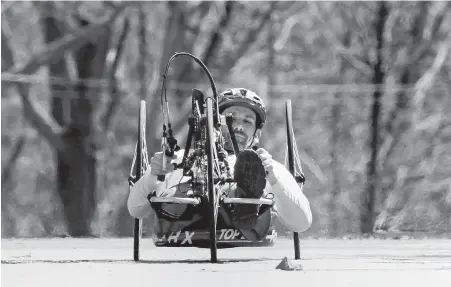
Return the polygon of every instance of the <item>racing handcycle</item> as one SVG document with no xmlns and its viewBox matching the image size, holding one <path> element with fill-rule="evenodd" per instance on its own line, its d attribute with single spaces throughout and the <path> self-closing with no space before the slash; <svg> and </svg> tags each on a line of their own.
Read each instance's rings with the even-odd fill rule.
<svg viewBox="0 0 451 287">
<path fill-rule="evenodd" d="M 161 104 L 163 120 L 162 147 L 164 156 L 172 157 L 180 148 L 173 134 L 169 111 L 169 106 L 166 95 L 166 82 L 168 70 L 171 62 L 178 56 L 188 56 L 195 60 L 202 68 L 208 77 L 211 85 L 212 95 L 207 97 L 198 89 L 192 89 L 192 108 L 188 120 L 189 129 L 182 161 L 174 166 L 175 169 L 183 169 L 183 175 L 190 178 L 189 182 L 195 192 L 191 196 L 181 197 L 159 197 L 151 193 L 148 197 L 149 202 L 157 216 L 169 220 L 179 220 L 161 209 L 161 203 L 180 204 L 185 204 L 191 212 L 199 212 L 203 214 L 203 226 L 192 229 L 184 229 L 166 236 L 153 239 L 156 246 L 183 246 L 187 244 L 197 246 L 210 248 L 210 259 L 212 263 L 218 262 L 217 251 L 219 246 L 231 247 L 271 245 L 277 237 L 275 230 L 272 226 L 266 236 L 258 242 L 246 240 L 237 230 L 217 218 L 222 207 L 229 204 L 255 204 L 260 206 L 259 215 L 273 206 L 274 200 L 270 198 L 255 199 L 251 198 L 229 198 L 219 192 L 221 186 L 234 181 L 227 162 L 227 153 L 224 148 L 225 140 L 221 132 L 221 127 L 228 129 L 235 154 L 240 153 L 232 127 L 232 115 L 220 115 L 218 105 L 218 96 L 215 83 L 210 73 L 201 60 L 189 53 L 181 52 L 174 54 L 168 62 L 163 79 L 161 98 Z M 129 186 L 132 187 L 150 168 L 146 139 L 146 101 L 141 100 L 139 111 L 137 140 L 129 178 Z M 285 156 L 285 164 L 299 184 L 304 184 L 305 179 L 300 162 L 293 130 L 291 100 L 286 100 L 286 124 L 287 144 Z M 136 262 L 140 260 L 139 248 L 142 237 L 142 220 L 135 218 L 133 230 L 133 257 Z M 296 231 L 293 235 L 295 255 L 295 259 L 300 259 L 300 244 L 299 235 Z M 158 176 L 158 180 L 164 181 L 164 176 Z M 166 164 L 164 157 L 162 164 Z"/>
</svg>

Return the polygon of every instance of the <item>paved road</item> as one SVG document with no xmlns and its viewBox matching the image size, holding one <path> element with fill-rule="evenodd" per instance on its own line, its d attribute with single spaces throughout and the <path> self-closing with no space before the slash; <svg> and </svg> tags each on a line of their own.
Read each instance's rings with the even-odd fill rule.
<svg viewBox="0 0 451 287">
<path fill-rule="evenodd" d="M 73 286 L 120 287 L 143 286 L 197 286 L 229 286 L 244 287 L 257 286 L 278 286 L 288 284 L 295 286 L 392 286 L 451 287 L 451 240 L 304 240 L 301 244 L 302 259 L 294 262 L 302 264 L 303 271 L 284 271 L 274 269 L 285 256 L 293 258 L 292 241 L 279 239 L 274 247 L 264 247 L 224 249 L 217 251 L 221 264 L 209 264 L 209 249 L 189 248 L 155 248 L 150 240 L 142 242 L 141 263 L 132 261 L 132 239 L 57 239 L 2 240 L 2 286 L 8 287 L 21 286 L 69 287 Z"/>
</svg>

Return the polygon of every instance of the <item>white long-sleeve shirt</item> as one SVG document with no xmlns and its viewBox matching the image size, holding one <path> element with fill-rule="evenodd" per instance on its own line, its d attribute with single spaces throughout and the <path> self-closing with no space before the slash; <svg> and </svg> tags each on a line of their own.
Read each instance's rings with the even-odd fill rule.
<svg viewBox="0 0 451 287">
<path fill-rule="evenodd" d="M 301 232 L 305 231 L 311 226 L 312 220 L 312 214 L 309 202 L 303 193 L 303 185 L 299 186 L 295 179 L 287 169 L 277 161 L 273 161 L 273 175 L 277 180 L 275 184 L 271 184 L 268 180 L 263 194 L 272 193 L 274 196 L 275 206 L 277 213 L 277 217 L 291 232 Z M 164 182 L 157 181 L 157 177 L 151 174 L 149 169 L 143 176 L 131 189 L 127 204 L 128 209 L 131 215 L 136 218 L 142 218 L 148 216 L 153 210 L 148 201 L 147 197 L 150 192 L 156 190 L 157 196 L 176 196 L 180 198 L 181 194 L 174 195 L 177 189 L 177 185 L 187 181 L 190 177 L 183 177 L 183 171 L 179 169 L 167 174 Z M 233 169 L 236 159 L 236 155 L 229 155 L 228 160 L 232 175 Z M 183 155 L 183 150 L 177 153 L 179 160 Z"/>
</svg>

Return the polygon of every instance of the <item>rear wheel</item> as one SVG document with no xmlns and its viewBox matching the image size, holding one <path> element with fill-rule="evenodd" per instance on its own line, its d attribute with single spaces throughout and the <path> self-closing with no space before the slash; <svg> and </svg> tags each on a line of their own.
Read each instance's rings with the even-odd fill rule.
<svg viewBox="0 0 451 287">
<path fill-rule="evenodd" d="M 217 201 L 214 182 L 214 155 L 216 154 L 215 149 L 214 127 L 213 112 L 213 102 L 212 98 L 207 98 L 207 102 L 206 106 L 207 110 L 207 144 L 207 185 L 209 202 L 208 203 L 209 207 L 210 223 L 210 241 L 211 263 L 217 263 L 217 239 L 216 235 L 217 221 L 218 206 Z"/>
<path fill-rule="evenodd" d="M 135 182 L 139 180 L 147 169 L 148 165 L 148 160 L 146 140 L 145 134 L 146 128 L 146 103 L 143 99 L 140 103 L 140 108 L 138 122 L 138 135 L 135 154 L 136 156 L 135 160 L 136 168 L 136 173 Z M 140 257 L 139 251 L 140 245 L 140 241 L 142 234 L 142 220 L 135 218 L 133 231 L 134 243 L 133 255 L 134 261 L 139 261 Z"/>
<path fill-rule="evenodd" d="M 293 127 L 292 118 L 292 109 L 291 100 L 286 100 L 286 128 L 287 134 L 288 156 L 288 165 L 290 173 L 295 177 L 296 177 L 295 163 L 296 147 L 295 143 Z M 295 259 L 300 259 L 300 246 L 299 233 L 295 231 L 293 235 L 294 243 L 295 255 Z"/>
</svg>

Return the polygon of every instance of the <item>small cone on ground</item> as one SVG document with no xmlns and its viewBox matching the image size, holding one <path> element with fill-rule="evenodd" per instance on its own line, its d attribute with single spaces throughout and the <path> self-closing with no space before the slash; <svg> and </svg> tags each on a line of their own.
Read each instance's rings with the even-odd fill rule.
<svg viewBox="0 0 451 287">
<path fill-rule="evenodd" d="M 288 271 L 298 271 L 303 270 L 302 267 L 303 266 L 299 263 L 295 263 L 291 261 L 286 257 L 284 257 L 281 262 L 280 262 L 276 268 L 276 269 Z"/>
</svg>

